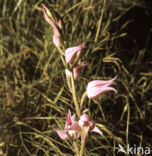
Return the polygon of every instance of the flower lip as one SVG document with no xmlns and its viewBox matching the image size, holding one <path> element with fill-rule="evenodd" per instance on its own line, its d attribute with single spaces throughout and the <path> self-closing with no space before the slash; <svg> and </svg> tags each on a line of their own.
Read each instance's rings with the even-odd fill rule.
<svg viewBox="0 0 152 156">
<path fill-rule="evenodd" d="M 80 134 L 81 129 L 77 121 L 75 121 L 75 114 L 71 115 L 71 113 L 69 109 L 68 114 L 66 118 L 66 122 L 65 125 L 64 130 L 60 130 L 60 129 L 53 126 L 48 126 L 51 128 L 55 130 L 60 138 L 64 140 L 66 140 L 79 137 L 79 132 Z"/>
<path fill-rule="evenodd" d="M 84 113 L 83 113 L 80 118 L 80 120 L 82 120 L 84 122 L 90 121 L 90 118 L 88 114 Z"/>
<path fill-rule="evenodd" d="M 83 136 L 83 142 L 85 143 L 88 136 L 88 133 L 91 132 L 95 132 L 101 135 L 102 135 L 102 131 L 100 129 L 96 127 L 94 122 L 90 119 L 89 115 L 85 113 L 89 110 L 87 109 L 85 109 L 80 117 L 80 118 L 78 122 L 78 123 L 82 130 Z"/>
</svg>

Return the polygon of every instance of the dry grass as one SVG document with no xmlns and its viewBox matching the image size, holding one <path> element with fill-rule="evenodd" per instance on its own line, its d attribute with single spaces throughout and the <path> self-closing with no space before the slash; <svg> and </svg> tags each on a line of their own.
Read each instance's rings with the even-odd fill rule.
<svg viewBox="0 0 152 156">
<path fill-rule="evenodd" d="M 42 0 L 25 1 L 21 0 L 17 1 L 4 0 L 0 2 L 1 9 L 0 14 L 0 112 L 0 155 L 13 156 L 72 156 L 75 154 L 71 141 L 62 142 L 53 130 L 48 128 L 49 124 L 62 128 L 64 127 L 65 117 L 69 108 L 74 112 L 72 97 L 66 85 L 66 80 L 64 72 L 64 67 L 60 59 L 59 54 L 52 42 L 52 30 L 44 19 L 41 6 Z M 83 75 L 77 83 L 77 89 L 79 96 L 84 92 L 88 81 L 96 78 L 101 79 L 109 79 L 117 75 L 117 86 L 118 94 L 106 94 L 97 99 L 92 101 L 86 100 L 84 106 L 89 108 L 91 116 L 104 133 L 104 138 L 92 133 L 87 142 L 84 155 L 89 156 L 98 156 L 105 155 L 107 156 L 116 155 L 119 143 L 127 147 L 127 143 L 134 145 L 152 147 L 151 136 L 152 138 L 152 99 L 151 95 L 152 87 L 152 69 L 151 71 L 152 57 L 148 45 L 144 48 L 128 52 L 120 43 L 128 34 L 124 31 L 129 21 L 126 21 L 120 24 L 121 17 L 125 16 L 126 12 L 137 4 L 124 0 L 120 0 L 116 2 L 103 0 L 104 1 L 90 0 L 79 1 L 77 0 L 70 1 L 62 0 L 51 1 L 47 0 L 42 2 L 57 11 L 63 18 L 65 25 L 64 39 L 67 47 L 79 44 L 83 42 L 87 42 L 87 48 L 85 54 L 84 61 L 90 65 L 84 70 Z M 135 52 L 131 59 L 129 54 Z M 150 44 L 147 36 L 147 44 Z"/>
</svg>

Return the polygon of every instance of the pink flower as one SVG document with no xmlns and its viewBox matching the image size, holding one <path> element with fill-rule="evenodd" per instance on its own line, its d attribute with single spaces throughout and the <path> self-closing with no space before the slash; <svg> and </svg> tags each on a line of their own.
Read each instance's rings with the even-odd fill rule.
<svg viewBox="0 0 152 156">
<path fill-rule="evenodd" d="M 116 78 L 115 76 L 113 79 L 107 81 L 103 80 L 94 80 L 88 83 L 87 90 L 87 92 L 88 98 L 93 99 L 91 98 L 95 98 L 104 93 L 110 91 L 114 91 L 116 94 L 117 92 L 114 88 L 110 87 L 112 84 L 115 84 L 114 81 Z"/>
<path fill-rule="evenodd" d="M 56 47 L 59 47 L 60 45 L 60 35 L 57 35 L 59 34 L 55 32 L 57 31 L 54 31 L 53 38 L 53 42 Z"/>
<path fill-rule="evenodd" d="M 85 43 L 82 43 L 81 45 L 68 48 L 65 50 L 65 59 L 67 63 L 70 63 L 74 61 L 72 60 L 74 60 L 76 56 L 79 51 L 82 51 L 83 48 L 85 48 Z"/>
<path fill-rule="evenodd" d="M 49 9 L 45 6 L 46 5 L 42 3 L 43 10 L 44 16 L 46 20 L 49 24 L 53 26 L 54 24 L 53 25 L 54 22 L 52 21 L 55 21 L 55 24 L 61 29 L 63 29 L 64 25 L 63 26 L 63 22 L 61 18 L 58 14 L 56 14 L 58 13 L 53 10 L 52 9 L 50 13 Z"/>
<path fill-rule="evenodd" d="M 55 127 L 51 126 L 48 126 L 54 129 L 57 133 L 60 138 L 64 140 L 73 139 L 78 138 L 76 137 L 80 137 L 79 136 L 81 129 L 77 121 L 75 121 L 75 115 L 74 113 L 71 117 L 71 114 L 70 109 L 66 118 L 66 122 L 65 125 L 64 130 L 61 130 Z"/>
<path fill-rule="evenodd" d="M 81 73 L 81 71 L 84 67 L 88 65 L 89 64 L 83 64 L 79 61 L 76 66 L 73 67 L 73 72 L 72 70 L 73 74 L 75 80 L 79 78 Z M 71 77 L 72 76 L 71 72 L 67 69 L 66 68 L 65 73 L 67 78 Z"/>
<path fill-rule="evenodd" d="M 92 121 L 91 120 L 88 114 L 85 113 L 89 110 L 87 109 L 83 111 L 82 115 L 81 115 L 79 120 L 78 123 L 82 130 L 83 136 L 83 138 L 84 142 L 85 142 L 88 136 L 88 133 L 91 132 L 95 132 L 101 135 L 103 135 L 102 131 L 98 128 L 96 127 L 94 122 Z"/>
<path fill-rule="evenodd" d="M 74 78 L 75 80 L 79 78 L 81 73 L 81 71 L 86 65 L 87 67 L 87 64 L 83 64 L 79 61 L 75 67 L 73 68 L 73 72 Z"/>
<path fill-rule="evenodd" d="M 54 42 L 55 46 L 58 46 L 56 47 L 60 46 L 60 39 L 61 35 L 58 29 L 58 28 L 55 23 L 51 18 L 50 15 L 51 17 L 50 13 L 51 14 L 48 8 L 43 4 L 42 3 L 44 17 L 47 22 L 52 26 L 54 34 L 53 35 L 53 44 Z"/>
<path fill-rule="evenodd" d="M 65 69 L 66 78 L 72 77 L 71 76 L 72 74 L 71 73 L 68 69 Z"/>
<path fill-rule="evenodd" d="M 51 14 L 48 8 L 43 4 L 42 3 L 43 12 L 45 20 L 53 27 L 55 26 L 55 24 L 53 20 L 52 20 L 50 16 L 51 16 Z"/>
</svg>

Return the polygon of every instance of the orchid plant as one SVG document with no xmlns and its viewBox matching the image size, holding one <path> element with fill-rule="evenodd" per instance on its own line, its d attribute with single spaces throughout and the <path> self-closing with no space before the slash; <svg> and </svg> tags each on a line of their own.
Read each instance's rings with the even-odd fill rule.
<svg viewBox="0 0 152 156">
<path fill-rule="evenodd" d="M 71 93 L 73 97 L 74 105 L 76 110 L 75 114 L 71 115 L 71 111 L 69 110 L 67 115 L 66 120 L 65 126 L 63 130 L 60 129 L 51 125 L 49 127 L 56 131 L 59 137 L 63 140 L 73 140 L 74 143 L 80 136 L 81 138 L 81 148 L 79 153 L 76 149 L 75 149 L 77 156 L 83 156 L 86 141 L 90 132 L 95 132 L 102 136 L 103 134 L 101 130 L 96 126 L 95 122 L 91 120 L 90 116 L 86 113 L 90 110 L 89 109 L 83 108 L 81 107 L 84 100 L 80 100 L 83 102 L 80 104 L 78 103 L 77 94 L 75 86 L 76 80 L 80 77 L 82 69 L 88 65 L 81 62 L 81 55 L 84 51 L 86 47 L 85 43 L 71 47 L 65 48 L 62 39 L 62 30 L 63 26 L 62 19 L 60 18 L 54 17 L 49 10 L 44 4 L 42 4 L 43 12 L 45 20 L 50 24 L 53 30 L 53 42 L 56 47 L 59 51 L 61 55 L 61 58 L 65 67 L 65 73 L 67 80 L 67 84 Z M 83 94 L 82 98 L 84 98 L 88 97 L 89 99 L 93 99 L 98 97 L 104 93 L 111 91 L 113 91 L 117 93 L 116 89 L 112 87 L 116 78 L 115 76 L 113 79 L 109 80 L 94 80 L 88 83 L 86 90 L 87 91 Z M 76 114 L 78 119 L 77 121 L 76 119 Z M 81 112 L 81 110 L 82 109 L 85 111 Z"/>
</svg>

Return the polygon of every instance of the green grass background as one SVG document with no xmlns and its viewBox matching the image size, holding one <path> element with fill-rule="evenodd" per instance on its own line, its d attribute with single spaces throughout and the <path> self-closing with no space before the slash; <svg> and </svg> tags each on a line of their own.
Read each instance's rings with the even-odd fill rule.
<svg viewBox="0 0 152 156">
<path fill-rule="evenodd" d="M 41 6 L 42 3 L 58 12 L 64 22 L 65 30 L 63 39 L 65 43 L 66 47 L 74 46 L 86 42 L 87 46 L 83 60 L 90 65 L 85 68 L 81 77 L 77 82 L 76 88 L 78 92 L 79 101 L 86 87 L 88 82 L 94 79 L 110 79 L 117 75 L 116 86 L 118 94 L 111 93 L 103 95 L 97 99 L 91 101 L 87 99 L 83 107 L 89 108 L 89 114 L 103 132 L 104 136 L 102 137 L 97 134 L 89 134 L 84 154 L 86 156 L 113 156 L 117 155 L 118 144 L 122 144 L 125 148 L 128 144 L 140 146 L 147 146 L 152 148 L 152 83 L 152 71 L 151 66 L 152 62 L 152 58 L 150 46 L 150 33 L 146 35 L 146 42 L 144 39 L 144 48 L 139 48 L 135 41 L 134 48 L 127 49 L 129 45 L 125 40 L 130 37 L 125 28 L 133 21 L 126 19 L 122 20 L 130 9 L 136 7 L 150 9 L 140 1 L 118 0 L 46 0 L 1 0 L 0 3 L 0 134 L 0 155 L 5 156 L 73 156 L 75 153 L 72 145 L 72 141 L 62 141 L 53 130 L 48 128 L 48 125 L 54 125 L 59 128 L 63 129 L 68 109 L 75 113 L 73 105 L 72 97 L 66 84 L 65 70 L 57 50 L 52 42 L 52 29 L 44 19 Z"/>
</svg>

